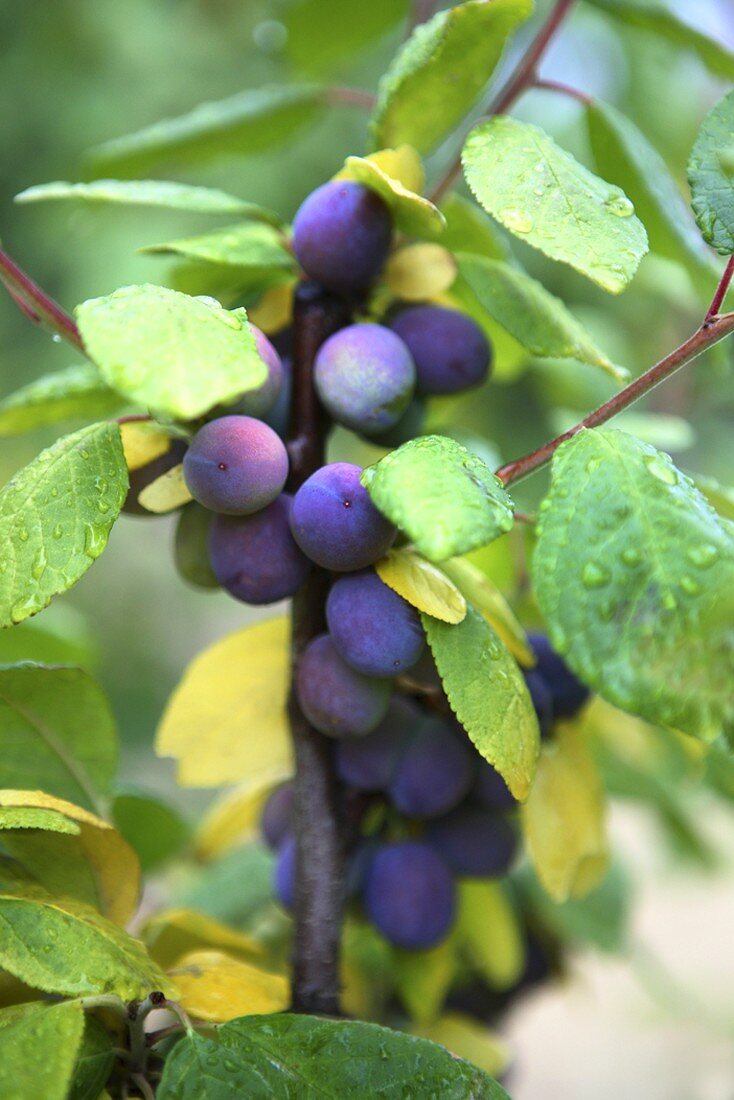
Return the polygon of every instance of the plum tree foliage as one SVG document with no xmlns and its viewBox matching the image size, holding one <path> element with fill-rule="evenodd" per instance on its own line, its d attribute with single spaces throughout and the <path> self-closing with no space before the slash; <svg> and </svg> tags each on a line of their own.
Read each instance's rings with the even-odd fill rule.
<svg viewBox="0 0 734 1100">
<path fill-rule="evenodd" d="M 92 152 L 93 180 L 31 187 L 20 200 L 145 205 L 239 219 L 228 227 L 149 248 L 187 261 L 159 285 L 128 286 L 80 304 L 74 320 L 1 251 L 0 277 L 18 306 L 88 359 L 0 401 L 0 434 L 13 435 L 76 418 L 95 421 L 54 443 L 0 489 L 0 626 L 38 646 L 0 664 L 0 912 L 0 1092 L 10 1100 L 201 1096 L 507 1098 L 496 1079 L 506 1066 L 486 1026 L 529 986 L 563 970 L 566 953 L 579 940 L 614 948 L 624 941 L 627 884 L 611 861 L 604 823 L 606 791 L 650 803 L 697 857 L 706 851 L 678 798 L 674 781 L 704 770 L 712 790 L 731 796 L 734 552 L 731 491 L 679 470 L 661 450 L 605 423 L 734 330 L 724 304 L 734 268 L 734 185 L 731 171 L 734 95 L 725 96 L 704 121 L 688 166 L 697 230 L 668 166 L 630 119 L 579 90 L 540 79 L 544 52 L 569 15 L 572 0 L 555 0 L 491 98 L 483 92 L 515 30 L 532 15 L 528 0 L 469 0 L 455 5 L 305 1 L 289 16 L 297 64 L 313 61 L 298 39 L 312 27 L 328 58 L 358 51 L 410 16 L 405 37 L 376 92 L 311 84 L 253 89 L 111 142 Z M 270 616 L 196 657 L 168 706 L 156 747 L 177 760 L 182 786 L 228 786 L 195 828 L 150 793 L 118 784 L 115 721 L 95 679 L 55 650 L 43 627 L 16 628 L 75 584 L 103 550 L 120 511 L 140 517 L 178 511 L 173 560 L 183 582 L 258 607 L 288 599 L 289 626 Z M 699 327 L 685 342 L 631 382 L 565 305 L 524 269 L 531 248 L 613 295 L 628 289 L 648 246 L 711 300 Z M 369 110 L 371 142 L 301 202 L 291 226 L 278 214 L 217 189 L 135 177 L 158 166 L 274 147 L 335 105 Z M 482 414 L 535 360 L 590 394 L 596 370 L 611 397 L 552 439 L 533 406 L 515 434 L 539 444 L 526 455 L 503 454 L 482 429 Z M 536 87 L 575 97 L 588 124 L 592 161 L 583 164 L 536 125 L 511 116 L 518 98 Z M 695 53 L 719 76 L 734 78 L 734 57 L 711 39 L 641 5 L 594 1 L 608 20 L 625 20 Z M 164 874 L 130 934 L 142 866 Z M 539 501 L 528 492 L 513 486 L 550 463 L 550 486 Z M 633 729 L 636 757 L 617 750 L 616 733 Z M 457 151 L 464 119 L 481 115 Z M 145 1024 L 157 1008 L 170 1009 L 161 1026 Z M 471 197 L 451 192 L 463 170 Z M 730 258 L 722 273 L 709 246 Z"/>
</svg>

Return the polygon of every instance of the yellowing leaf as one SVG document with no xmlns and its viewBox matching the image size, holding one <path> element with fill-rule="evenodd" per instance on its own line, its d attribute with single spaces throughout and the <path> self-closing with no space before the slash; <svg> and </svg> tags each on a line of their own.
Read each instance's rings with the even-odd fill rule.
<svg viewBox="0 0 734 1100">
<path fill-rule="evenodd" d="M 435 205 L 418 193 L 423 185 L 423 173 L 418 156 L 409 146 L 403 146 L 396 150 L 385 149 L 365 157 L 351 156 L 347 158 L 344 168 L 334 177 L 354 180 L 375 191 L 391 209 L 397 228 L 410 236 L 433 238 L 441 233 L 445 225 L 445 218 Z"/>
<path fill-rule="evenodd" d="M 234 956 L 253 961 L 260 959 L 264 953 L 262 946 L 252 937 L 232 928 L 218 920 L 194 909 L 177 908 L 165 910 L 156 914 L 145 923 L 140 934 L 151 955 L 162 968 L 167 969 L 176 964 L 182 956 L 204 949 L 220 949 Z"/>
<path fill-rule="evenodd" d="M 466 614 L 466 601 L 459 590 L 440 568 L 429 562 L 414 551 L 406 548 L 388 552 L 387 556 L 376 564 L 375 569 L 382 581 L 416 608 L 444 622 L 453 623 L 461 622 Z"/>
<path fill-rule="evenodd" d="M 217 786 L 244 778 L 269 777 L 292 769 L 292 752 L 286 714 L 286 702 L 289 679 L 289 627 L 287 618 L 278 618 L 265 621 L 227 636 L 198 655 L 191 664 L 170 699 L 157 731 L 156 750 L 160 756 L 172 756 L 178 760 L 178 782 L 184 786 Z"/>
<path fill-rule="evenodd" d="M 411 1019 L 417 1024 L 428 1024 L 435 1020 L 442 1008 L 448 990 L 457 972 L 456 946 L 453 937 L 449 937 L 432 949 L 421 951 L 396 951 L 394 961 L 396 991 Z"/>
<path fill-rule="evenodd" d="M 182 464 L 178 464 L 157 478 L 144 488 L 138 495 L 138 502 L 149 511 L 158 514 L 163 514 L 171 511 L 189 502 L 193 499 L 184 480 Z"/>
<path fill-rule="evenodd" d="M 455 558 L 442 564 L 442 568 L 470 603 L 479 611 L 500 637 L 517 661 L 523 666 L 529 668 L 535 665 L 535 657 L 530 647 L 523 629 L 503 595 L 486 574 L 470 562 L 462 558 Z"/>
<path fill-rule="evenodd" d="M 462 1013 L 448 1012 L 428 1026 L 412 1028 L 411 1032 L 444 1046 L 455 1056 L 469 1061 L 495 1078 L 507 1069 L 510 1059 L 509 1047 L 501 1037 L 476 1020 Z"/>
<path fill-rule="evenodd" d="M 273 788 L 291 774 L 289 770 L 280 769 L 271 776 L 258 777 L 224 794 L 214 802 L 205 815 L 198 829 L 195 842 L 196 855 L 203 860 L 214 859 L 235 847 L 249 836 L 256 832 L 263 807 Z"/>
<path fill-rule="evenodd" d="M 528 799 L 521 809 L 521 819 L 528 850 L 541 884 L 556 902 L 561 903 L 572 897 L 582 897 L 598 884 L 607 869 L 609 856 L 604 820 L 605 812 L 603 791 L 596 765 L 589 751 L 583 729 L 570 725 L 560 725 L 553 740 L 543 745 L 534 784 Z"/>
<path fill-rule="evenodd" d="M 167 453 L 171 444 L 171 437 L 161 430 L 159 426 L 149 421 L 127 421 L 119 425 L 126 465 L 130 471 L 140 468 Z"/>
<path fill-rule="evenodd" d="M 292 318 L 294 282 L 284 282 L 267 289 L 260 298 L 254 307 L 248 308 L 248 320 L 267 334 L 275 333 L 289 324 Z"/>
<path fill-rule="evenodd" d="M 290 990 L 288 981 L 284 976 L 271 973 L 217 951 L 197 951 L 186 955 L 171 973 L 180 991 L 179 1001 L 188 1013 L 199 1019 L 217 1022 L 224 1022 L 241 1016 L 283 1011 L 290 1003 Z"/>
<path fill-rule="evenodd" d="M 340 964 L 341 1001 L 344 1013 L 355 1018 L 377 1021 L 383 1019 L 387 1003 L 393 992 L 395 975 L 393 949 L 371 924 L 347 916 L 343 928 Z"/>
<path fill-rule="evenodd" d="M 3 832 L 2 844 L 23 866 L 33 879 L 52 894 L 68 895 L 94 905 L 105 915 L 120 925 L 125 925 L 136 909 L 140 890 L 140 867 L 137 855 L 117 831 L 105 821 L 78 806 L 40 791 L 5 790 L 0 790 L 0 807 L 22 808 L 28 815 L 28 825 L 15 832 Z M 38 810 L 55 811 L 78 827 L 77 835 L 49 833 L 38 817 Z"/>
<path fill-rule="evenodd" d="M 389 289 L 395 297 L 409 301 L 427 301 L 441 295 L 451 287 L 457 275 L 457 265 L 451 253 L 440 245 L 426 242 L 406 246 L 394 252 L 387 262 L 385 273 L 385 279 Z"/>
<path fill-rule="evenodd" d="M 457 949 L 482 975 L 492 988 L 503 990 L 511 988 L 521 975 L 525 961 L 524 942 L 515 912 L 500 884 L 489 880 L 467 879 L 459 882 L 459 907 L 455 932 Z"/>
</svg>

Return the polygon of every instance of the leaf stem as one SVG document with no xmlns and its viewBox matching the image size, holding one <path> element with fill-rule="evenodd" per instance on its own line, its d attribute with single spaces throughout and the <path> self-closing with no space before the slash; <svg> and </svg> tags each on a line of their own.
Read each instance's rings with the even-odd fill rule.
<svg viewBox="0 0 734 1100">
<path fill-rule="evenodd" d="M 536 83 L 537 75 L 537 67 L 544 53 L 576 0 L 556 0 L 554 6 L 512 74 L 490 105 L 486 113 L 489 117 L 506 113 L 522 94 Z M 461 151 L 435 187 L 430 197 L 435 204 L 439 202 L 460 176 L 462 167 Z"/>
<path fill-rule="evenodd" d="M 294 792 L 296 845 L 296 892 L 292 990 L 293 1011 L 339 1015 L 339 960 L 343 887 L 343 832 L 333 760 L 333 743 L 310 724 L 300 708 L 296 688 L 299 661 L 308 643 L 325 628 L 325 600 L 328 588 L 328 574 L 315 566 L 292 603 L 291 676 L 288 711 L 296 765 Z M 313 387 L 312 370 L 316 352 L 326 338 L 349 321 L 349 307 L 316 284 L 304 282 L 297 287 L 294 302 L 293 408 L 289 448 L 291 468 L 288 490 L 294 491 L 325 462 L 326 421 Z"/>
<path fill-rule="evenodd" d="M 719 314 L 721 307 L 734 275 L 734 255 L 729 257 L 726 267 L 715 292 L 710 306 L 704 319 L 704 326 Z"/>
<path fill-rule="evenodd" d="M 596 427 L 606 422 L 646 394 L 682 367 L 734 331 L 734 312 L 708 317 L 691 337 L 574 426 L 529 454 L 498 469 L 495 474 L 505 486 L 518 481 L 544 466 L 549 462 L 560 445 L 583 429 Z"/>
<path fill-rule="evenodd" d="M 590 106 L 593 102 L 593 98 L 580 90 L 570 85 L 557 81 L 541 79 L 535 79 L 532 84 L 532 88 L 542 90 L 552 91 L 574 99 L 586 106 Z"/>
<path fill-rule="evenodd" d="M 13 300 L 28 318 L 60 336 L 79 350 L 84 351 L 79 331 L 73 319 L 22 270 L 4 250 L 0 249 L 0 278 Z"/>
<path fill-rule="evenodd" d="M 376 96 L 367 90 L 343 86 L 332 86 L 326 90 L 326 101 L 333 106 L 351 106 L 371 111 L 376 103 Z"/>
</svg>

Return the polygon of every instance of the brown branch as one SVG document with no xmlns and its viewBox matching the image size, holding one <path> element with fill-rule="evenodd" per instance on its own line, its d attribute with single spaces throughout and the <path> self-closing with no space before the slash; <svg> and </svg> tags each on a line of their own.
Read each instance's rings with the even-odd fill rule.
<svg viewBox="0 0 734 1100">
<path fill-rule="evenodd" d="M 728 261 L 726 267 L 715 292 L 712 301 L 704 319 L 704 326 L 719 314 L 722 305 L 734 275 L 734 256 L 730 256 Z"/>
<path fill-rule="evenodd" d="M 79 350 L 84 351 L 78 328 L 72 318 L 49 296 L 15 263 L 7 253 L 0 249 L 0 278 L 13 300 L 29 319 L 39 324 L 65 339 Z"/>
</svg>

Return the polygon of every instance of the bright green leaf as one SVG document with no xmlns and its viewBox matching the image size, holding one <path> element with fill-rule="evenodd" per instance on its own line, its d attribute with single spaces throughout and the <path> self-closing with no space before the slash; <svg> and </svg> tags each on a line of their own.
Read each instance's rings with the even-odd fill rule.
<svg viewBox="0 0 734 1100">
<path fill-rule="evenodd" d="M 86 427 L 58 441 L 13 477 L 0 492 L 0 543 L 4 547 L 0 567 L 0 627 L 20 622 L 44 608 L 54 596 L 71 588 L 106 547 L 110 531 L 127 494 L 128 480 L 118 425 L 114 423 L 101 423 Z"/>
<path fill-rule="evenodd" d="M 734 655 L 734 532 L 663 453 L 623 432 L 586 429 L 561 446 L 553 460 L 551 489 L 542 507 L 533 566 L 536 595 L 554 645 L 580 678 L 617 706 L 659 724 L 670 725 L 700 738 L 714 738 L 734 722 L 734 697 L 731 690 Z"/>
<path fill-rule="evenodd" d="M 281 273 L 292 275 L 296 270 L 294 259 L 285 246 L 283 235 L 272 226 L 253 222 L 244 222 L 202 235 L 149 246 L 140 250 L 146 253 L 177 255 L 218 265 L 228 265 L 245 269 L 254 269 L 258 274 Z"/>
<path fill-rule="evenodd" d="M 316 76 L 343 68 L 347 59 L 366 49 L 385 34 L 406 15 L 409 6 L 407 0 L 371 0 L 367 5 L 361 0 L 297 0 L 284 13 L 283 20 L 287 33 L 286 50 L 288 57 L 305 73 Z"/>
<path fill-rule="evenodd" d="M 7 1008 L 0 1012 L 0 1095 L 7 1100 L 66 1100 L 74 1069 L 75 1058 L 81 1042 L 84 1028 L 84 1014 L 78 1001 L 64 1004 L 50 1005 L 33 1003 Z"/>
<path fill-rule="evenodd" d="M 77 319 L 87 351 L 111 386 L 137 404 L 183 419 L 192 419 L 262 383 L 268 370 L 257 352 L 254 338 L 247 324 L 219 306 L 159 286 L 143 285 L 122 288 L 109 296 L 86 301 L 77 308 Z"/>
<path fill-rule="evenodd" d="M 734 488 L 722 485 L 714 478 L 698 474 L 691 474 L 695 485 L 717 512 L 726 519 L 734 520 Z"/>
<path fill-rule="evenodd" d="M 706 241 L 722 255 L 734 254 L 734 178 L 729 167 L 722 160 L 722 155 L 734 142 L 734 90 L 725 96 L 705 117 L 691 152 L 688 164 L 688 177 L 692 195 L 692 203 L 697 222 Z"/>
<path fill-rule="evenodd" d="M 491 987 L 498 990 L 509 990 L 521 977 L 525 963 L 525 952 L 523 936 L 516 912 L 501 884 L 490 880 L 466 879 L 459 883 L 459 903 L 455 936 L 457 948 L 463 956 L 482 976 Z"/>
<path fill-rule="evenodd" d="M 527 796 L 534 773 L 539 750 L 539 733 L 537 720 L 521 670 L 487 621 L 469 605 L 465 619 L 457 625 L 446 624 L 425 615 L 421 616 L 429 644 L 451 707 L 480 754 L 500 772 L 515 797 L 521 800 Z"/>
<path fill-rule="evenodd" d="M 393 951 L 393 962 L 395 990 L 414 1024 L 425 1025 L 432 1023 L 440 1014 L 448 991 L 457 973 L 456 949 L 453 937 L 449 936 L 442 943 L 428 950 L 416 951 Z"/>
<path fill-rule="evenodd" d="M 150 870 L 178 853 L 188 839 L 189 831 L 185 822 L 171 807 L 149 794 L 133 788 L 116 793 L 111 805 L 111 818 L 115 826 L 128 843 L 137 853 L 144 871 Z"/>
<path fill-rule="evenodd" d="M 12 436 L 47 425 L 68 420 L 98 417 L 119 411 L 124 405 L 123 399 L 109 387 L 91 363 L 66 368 L 35 380 L 0 401 L 0 436 Z"/>
<path fill-rule="evenodd" d="M 482 461 L 459 444 L 446 437 L 432 435 L 418 438 L 403 445 L 363 472 L 362 480 L 377 508 L 409 536 L 419 552 L 431 561 L 439 562 L 491 541 L 512 527 L 513 521 L 512 503 L 501 483 Z"/>
<path fill-rule="evenodd" d="M 417 26 L 380 81 L 377 103 L 372 121 L 372 133 L 377 146 L 409 143 L 423 153 L 429 152 L 442 141 L 473 105 L 490 78 L 512 33 L 532 12 L 532 0 L 467 0 L 462 4 L 438 13 L 427 22 Z"/>
<path fill-rule="evenodd" d="M 386 149 L 367 157 L 351 156 L 347 158 L 344 169 L 335 177 L 354 180 L 376 192 L 390 208 L 396 227 L 408 236 L 431 239 L 441 234 L 445 224 L 443 215 L 433 203 L 405 184 L 401 179 L 391 173 L 392 161 L 401 155 L 407 147 L 403 146 L 396 150 Z M 412 148 L 411 153 L 418 159 Z"/>
<path fill-rule="evenodd" d="M 629 284 L 647 248 L 646 232 L 624 192 L 591 173 L 536 126 L 500 115 L 479 124 L 468 136 L 462 156 L 467 183 L 483 207 L 512 233 L 555 260 L 568 264 L 610 293 L 620 293 Z"/>
<path fill-rule="evenodd" d="M 81 669 L 30 665 L 0 668 L 0 787 L 39 789 L 92 810 L 98 808 L 99 796 L 108 790 L 116 769 L 118 752 L 115 722 L 105 695 L 94 680 Z"/>
<path fill-rule="evenodd" d="M 248 1016 L 218 1027 L 215 1038 L 207 1038 L 192 1032 L 180 1039 L 169 1056 L 157 1094 L 159 1100 L 197 1100 L 205 1094 L 208 1100 L 227 1100 L 236 1095 L 247 1096 L 249 1100 L 268 1100 L 273 1097 L 296 1097 L 300 1100 L 343 1100 L 347 1097 L 354 1100 L 398 1100 L 411 1096 L 439 1097 L 444 1100 L 509 1100 L 504 1090 L 485 1073 L 466 1062 L 454 1058 L 443 1048 L 428 1041 L 372 1024 L 284 1014 L 275 1016 Z"/>
<path fill-rule="evenodd" d="M 95 175 L 110 173 L 127 177 L 144 174 L 157 165 L 188 164 L 222 155 L 250 155 L 283 143 L 296 131 L 314 118 L 324 100 L 322 89 L 315 85 L 294 85 L 264 86 L 246 90 L 226 99 L 201 104 L 188 113 L 175 118 L 162 120 L 131 134 L 105 142 L 90 151 L 89 160 Z"/>
<path fill-rule="evenodd" d="M 441 238 L 443 246 L 453 252 L 475 253 L 493 260 L 510 260 L 510 248 L 505 235 L 475 202 L 455 192 L 451 192 L 442 200 L 440 208 L 446 220 L 446 227 Z"/>
</svg>

